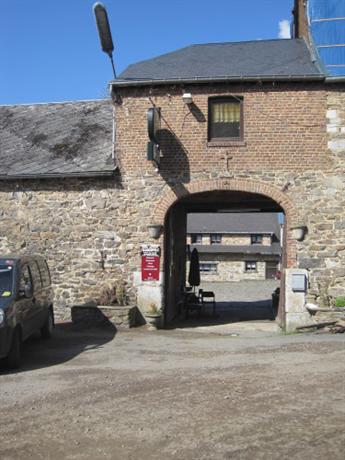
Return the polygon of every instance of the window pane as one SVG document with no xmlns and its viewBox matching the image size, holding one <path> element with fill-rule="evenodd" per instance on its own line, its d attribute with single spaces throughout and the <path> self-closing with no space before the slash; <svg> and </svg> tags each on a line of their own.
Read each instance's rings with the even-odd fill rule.
<svg viewBox="0 0 345 460">
<path fill-rule="evenodd" d="M 262 235 L 256 234 L 258 235 L 251 235 L 251 243 L 254 244 L 262 244 L 263 239 Z"/>
<path fill-rule="evenodd" d="M 38 269 L 38 267 L 35 261 L 34 261 L 30 263 L 30 269 L 33 281 L 34 287 L 36 289 L 40 289 L 41 287 L 41 278 L 40 273 Z"/>
<path fill-rule="evenodd" d="M 200 234 L 192 234 L 191 237 L 191 243 L 194 244 L 202 244 L 202 235 Z"/>
<path fill-rule="evenodd" d="M 220 244 L 221 242 L 221 234 L 212 234 L 211 237 L 211 244 Z"/>
<path fill-rule="evenodd" d="M 210 138 L 235 137 L 240 137 L 240 131 L 241 109 L 239 102 L 213 102 L 211 106 L 212 113 L 211 116 L 211 127 Z"/>
<path fill-rule="evenodd" d="M 245 264 L 245 271 L 256 271 L 257 267 L 257 265 L 256 261 L 246 261 Z"/>
</svg>

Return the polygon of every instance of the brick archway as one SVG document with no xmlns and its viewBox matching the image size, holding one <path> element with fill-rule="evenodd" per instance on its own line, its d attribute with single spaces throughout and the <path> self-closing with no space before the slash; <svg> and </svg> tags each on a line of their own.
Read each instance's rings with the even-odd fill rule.
<svg viewBox="0 0 345 460">
<path fill-rule="evenodd" d="M 300 224 L 297 211 L 293 203 L 289 197 L 277 187 L 266 183 L 248 179 L 219 179 L 217 180 L 204 180 L 193 182 L 189 184 L 179 184 L 167 191 L 158 202 L 153 215 L 155 223 L 163 225 L 165 220 L 166 215 L 170 208 L 181 199 L 195 193 L 219 191 L 236 191 L 252 193 L 264 195 L 273 200 L 284 210 L 286 221 L 286 268 L 292 268 L 296 267 L 297 261 L 297 255 L 296 240 L 292 238 L 292 229 Z"/>
</svg>

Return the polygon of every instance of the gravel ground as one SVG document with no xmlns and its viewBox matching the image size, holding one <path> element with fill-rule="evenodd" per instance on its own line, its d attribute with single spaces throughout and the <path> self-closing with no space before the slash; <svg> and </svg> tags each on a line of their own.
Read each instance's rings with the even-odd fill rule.
<svg viewBox="0 0 345 460">
<path fill-rule="evenodd" d="M 79 330 L 67 323 L 56 326 L 54 338 L 46 343 L 35 337 L 26 343 L 21 372 L 11 372 L 1 369 L 0 380 L 1 417 L 0 432 L 0 460 L 15 459 L 162 459 L 166 460 L 213 459 L 283 459 L 343 460 L 345 440 L 344 369 L 344 335 L 309 334 L 285 335 L 269 330 L 258 331 L 247 327 L 232 335 L 231 328 L 221 335 L 214 329 L 173 330 L 148 332 L 144 328 L 115 333 L 115 329 L 97 330 Z"/>
</svg>

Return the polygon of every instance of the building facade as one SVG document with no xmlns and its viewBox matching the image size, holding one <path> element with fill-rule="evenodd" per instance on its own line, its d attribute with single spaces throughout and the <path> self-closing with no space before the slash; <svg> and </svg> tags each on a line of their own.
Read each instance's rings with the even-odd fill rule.
<svg viewBox="0 0 345 460">
<path fill-rule="evenodd" d="M 278 222 L 278 215 L 273 213 L 193 213 L 187 215 L 187 246 L 190 252 L 195 248 L 199 251 L 201 281 L 231 281 L 275 279 L 279 277 L 281 248 L 280 243 L 280 236 L 282 230 Z"/>
<path fill-rule="evenodd" d="M 344 80 L 329 81 L 302 38 L 290 40 L 198 45 L 132 66 L 110 85 L 111 100 L 69 104 L 1 107 L 0 182 L 0 248 L 3 253 L 38 252 L 46 255 L 50 264 L 56 295 L 56 306 L 64 316 L 71 305 L 97 299 L 103 286 L 111 284 L 118 287 L 128 303 L 137 305 L 143 314 L 152 303 L 162 310 L 167 324 L 175 316 L 185 281 L 186 216 L 190 211 L 211 212 L 217 209 L 238 209 L 244 212 L 254 207 L 264 212 L 284 212 L 286 224 L 282 260 L 282 291 L 279 317 L 282 326 L 291 329 L 312 320 L 304 304 L 309 300 L 323 306 L 332 304 L 337 296 L 345 295 L 345 112 Z M 145 244 L 157 244 L 161 247 L 160 280 L 142 281 L 140 247 Z M 147 159 L 150 152 L 147 113 L 149 109 L 156 109 L 155 135 L 159 145 L 159 163 Z M 294 292 L 293 279 L 298 274 L 308 281 L 304 292 Z M 157 228 L 159 239 L 153 239 L 148 230 L 152 225 Z"/>
</svg>

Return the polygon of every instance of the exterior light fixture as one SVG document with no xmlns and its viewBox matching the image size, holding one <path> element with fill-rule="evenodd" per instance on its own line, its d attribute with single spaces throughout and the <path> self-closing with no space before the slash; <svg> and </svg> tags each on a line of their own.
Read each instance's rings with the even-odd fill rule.
<svg viewBox="0 0 345 460">
<path fill-rule="evenodd" d="M 307 228 L 306 226 L 302 226 L 300 227 L 296 227 L 291 229 L 292 231 L 292 238 L 298 241 L 303 241 L 307 232 Z"/>
<path fill-rule="evenodd" d="M 154 239 L 158 239 L 160 236 L 163 230 L 163 226 L 159 224 L 157 224 L 147 225 L 149 236 Z"/>
<path fill-rule="evenodd" d="M 183 102 L 188 105 L 189 103 L 190 105 L 193 101 L 193 99 L 191 93 L 183 93 L 182 98 Z"/>
</svg>

